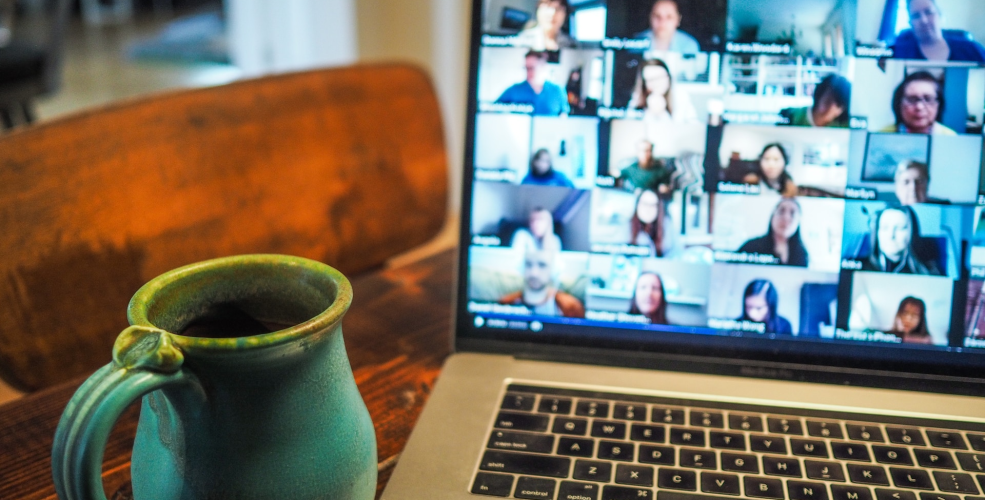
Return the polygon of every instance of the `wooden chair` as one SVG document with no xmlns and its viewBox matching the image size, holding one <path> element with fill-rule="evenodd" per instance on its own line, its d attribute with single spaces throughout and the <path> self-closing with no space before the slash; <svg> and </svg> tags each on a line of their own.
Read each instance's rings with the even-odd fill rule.
<svg viewBox="0 0 985 500">
<path fill-rule="evenodd" d="M 131 295 L 145 282 L 166 270 L 204 259 L 243 253 L 287 253 L 323 261 L 350 275 L 382 265 L 390 257 L 423 243 L 439 232 L 446 216 L 447 170 L 438 103 L 429 80 L 420 70 L 398 64 L 323 70 L 262 78 L 218 87 L 163 94 L 93 110 L 0 137 L 0 377 L 16 388 L 30 392 L 87 373 L 109 361 L 113 340 L 126 324 L 125 309 Z"/>
</svg>

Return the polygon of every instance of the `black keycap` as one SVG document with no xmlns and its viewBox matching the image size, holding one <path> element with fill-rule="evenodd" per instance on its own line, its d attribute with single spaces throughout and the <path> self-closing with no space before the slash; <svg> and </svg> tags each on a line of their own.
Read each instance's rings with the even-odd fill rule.
<svg viewBox="0 0 985 500">
<path fill-rule="evenodd" d="M 748 476 L 744 477 L 744 490 L 746 496 L 781 500 L 785 499 L 781 480 Z"/>
<path fill-rule="evenodd" d="M 971 475 L 962 473 L 938 471 L 934 471 L 933 475 L 938 487 L 941 491 L 976 495 L 980 492 Z"/>
<path fill-rule="evenodd" d="M 742 434 L 721 432 L 711 431 L 709 435 L 710 446 L 714 448 L 729 449 L 734 450 L 745 451 L 746 447 L 745 436 Z"/>
<path fill-rule="evenodd" d="M 767 453 L 786 454 L 787 450 L 786 444 L 784 438 L 779 436 L 751 435 L 749 438 L 751 451 Z"/>
<path fill-rule="evenodd" d="M 640 445 L 639 450 L 639 456 L 638 460 L 643 463 L 674 466 L 675 464 L 675 452 L 673 448 L 668 447 L 645 445 Z"/>
<path fill-rule="evenodd" d="M 705 445 L 705 431 L 701 429 L 693 429 L 673 427 L 670 430 L 670 443 L 673 444 L 701 447 Z"/>
<path fill-rule="evenodd" d="M 723 452 L 721 455 L 722 469 L 728 471 L 739 472 L 758 473 L 759 469 L 757 457 L 753 455 L 727 453 Z"/>
<path fill-rule="evenodd" d="M 782 417 L 767 417 L 767 423 L 768 431 L 772 433 L 795 435 L 803 435 L 803 428 L 799 419 Z"/>
<path fill-rule="evenodd" d="M 602 500 L 654 500 L 653 491 L 648 489 L 642 489 L 631 487 L 608 485 L 603 488 Z"/>
<path fill-rule="evenodd" d="M 535 396 L 530 394 L 511 393 L 507 393 L 500 408 L 504 410 L 523 411 L 533 411 L 535 400 Z"/>
<path fill-rule="evenodd" d="M 651 421 L 667 424 L 685 425 L 684 410 L 671 408 L 653 407 L 651 411 Z"/>
<path fill-rule="evenodd" d="M 807 420 L 807 430 L 809 435 L 815 437 L 843 439 L 842 429 L 840 424 L 836 422 L 817 421 Z"/>
<path fill-rule="evenodd" d="M 577 435 L 582 436 L 586 434 L 588 426 L 588 421 L 584 419 L 577 419 L 556 417 L 551 431 L 558 434 Z"/>
<path fill-rule="evenodd" d="M 598 500 L 601 487 L 597 484 L 568 481 L 562 481 L 558 489 L 557 500 Z"/>
<path fill-rule="evenodd" d="M 926 471 L 918 469 L 910 469 L 891 467 L 890 471 L 894 484 L 898 487 L 904 488 L 932 490 L 934 488 L 930 478 Z"/>
<path fill-rule="evenodd" d="M 832 500 L 872 500 L 872 496 L 870 491 L 868 488 L 864 487 L 837 485 L 831 485 L 831 492 Z"/>
<path fill-rule="evenodd" d="M 579 416 L 602 418 L 608 418 L 609 410 L 609 403 L 593 401 L 582 401 L 577 402 L 575 414 Z"/>
<path fill-rule="evenodd" d="M 863 444 L 832 442 L 831 444 L 831 448 L 834 458 L 842 460 L 861 461 L 867 462 L 871 461 L 867 447 Z"/>
<path fill-rule="evenodd" d="M 794 477 L 802 477 L 799 460 L 788 457 L 770 457 L 764 456 L 762 459 L 764 473 L 768 475 L 776 475 Z"/>
<path fill-rule="evenodd" d="M 733 495 L 741 495 L 741 488 L 738 475 L 704 472 L 701 475 L 701 491 L 707 493 Z"/>
<path fill-rule="evenodd" d="M 707 450 L 680 448 L 679 466 L 684 467 L 707 469 L 717 469 L 717 459 L 714 451 Z"/>
<path fill-rule="evenodd" d="M 730 429 L 755 432 L 763 432 L 763 422 L 761 417 L 757 415 L 747 415 L 730 413 L 728 420 Z"/>
<path fill-rule="evenodd" d="M 855 483 L 890 486 L 889 479 L 885 469 L 879 465 L 846 464 L 851 482 Z"/>
<path fill-rule="evenodd" d="M 697 480 L 696 473 L 692 471 L 664 468 L 660 468 L 658 472 L 658 487 L 671 489 L 692 491 L 696 490 Z"/>
<path fill-rule="evenodd" d="M 981 434 L 967 433 L 967 437 L 972 448 L 977 451 L 981 451 L 985 452 L 985 434 Z"/>
<path fill-rule="evenodd" d="M 927 430 L 926 433 L 931 447 L 958 449 L 964 450 L 968 447 L 960 433 L 947 431 L 939 431 Z"/>
<path fill-rule="evenodd" d="M 620 484 L 636 486 L 652 487 L 654 483 L 654 468 L 649 466 L 642 466 L 619 464 L 616 469 L 615 479 L 614 482 Z"/>
<path fill-rule="evenodd" d="M 490 496 L 507 497 L 511 494 L 514 478 L 512 475 L 499 474 L 479 472 L 476 476 L 470 491 L 475 494 Z"/>
<path fill-rule="evenodd" d="M 618 439 L 624 439 L 626 435 L 626 430 L 627 428 L 625 423 L 617 422 L 597 420 L 593 422 L 592 427 L 591 435 L 595 437 Z"/>
<path fill-rule="evenodd" d="M 961 496 L 950 494 L 934 493 L 920 492 L 920 500 L 960 500 Z"/>
<path fill-rule="evenodd" d="M 788 481 L 787 486 L 790 500 L 828 500 L 827 489 L 824 484 L 800 481 Z"/>
<path fill-rule="evenodd" d="M 576 460 L 573 471 L 573 478 L 579 480 L 602 482 L 608 482 L 612 474 L 612 464 L 605 462 L 598 462 L 592 461 Z"/>
<path fill-rule="evenodd" d="M 635 448 L 632 443 L 621 442 L 599 441 L 597 458 L 622 461 L 634 461 Z"/>
<path fill-rule="evenodd" d="M 896 444 L 900 444 L 920 446 L 924 446 L 925 442 L 919 429 L 899 427 L 887 427 L 886 432 L 890 442 Z"/>
<path fill-rule="evenodd" d="M 589 458 L 593 456 L 594 448 L 594 441 L 590 439 L 568 438 L 561 437 L 558 442 L 557 454 L 560 455 Z"/>
<path fill-rule="evenodd" d="M 714 428 L 724 428 L 724 418 L 723 414 L 719 412 L 703 411 L 692 409 L 690 413 L 690 425 L 697 427 Z"/>
<path fill-rule="evenodd" d="M 500 412 L 497 417 L 495 424 L 496 428 L 512 430 L 533 431 L 542 432 L 547 430 L 549 422 L 549 417 L 538 415 L 504 412 Z"/>
<path fill-rule="evenodd" d="M 876 500 L 916 500 L 916 494 L 913 492 L 900 490 L 877 488 L 876 490 Z"/>
<path fill-rule="evenodd" d="M 842 482 L 846 480 L 841 464 L 836 462 L 805 460 L 804 467 L 808 478 L 818 480 L 838 481 Z"/>
<path fill-rule="evenodd" d="M 872 452 L 876 461 L 880 463 L 895 465 L 912 465 L 913 461 L 907 448 L 873 445 Z"/>
<path fill-rule="evenodd" d="M 496 451 L 485 451 L 480 465 L 480 469 L 488 471 L 514 473 L 563 478 L 567 477 L 570 466 L 570 459 L 566 458 Z"/>
<path fill-rule="evenodd" d="M 517 482 L 516 490 L 514 494 L 515 498 L 528 499 L 535 499 L 554 498 L 554 493 L 556 486 L 556 481 L 551 479 L 546 479 L 526 477 L 520 477 Z"/>
<path fill-rule="evenodd" d="M 552 453 L 554 445 L 554 436 L 548 435 L 530 434 L 507 431 L 493 431 L 487 445 L 488 448 L 492 448 L 508 450 L 538 453 Z"/>
<path fill-rule="evenodd" d="M 881 430 L 877 425 L 846 424 L 846 427 L 849 439 L 860 441 L 875 442 L 883 442 L 885 441 Z"/>
<path fill-rule="evenodd" d="M 641 441 L 663 443 L 666 439 L 666 431 L 664 427 L 651 425 L 633 424 L 631 428 L 630 439 L 637 441 Z"/>
<path fill-rule="evenodd" d="M 613 411 L 613 419 L 640 421 L 646 421 L 647 417 L 645 404 L 615 404 Z"/>
<path fill-rule="evenodd" d="M 790 441 L 791 452 L 795 455 L 808 457 L 827 458 L 829 457 L 826 444 L 822 441 L 808 440 L 791 438 Z"/>
<path fill-rule="evenodd" d="M 985 455 L 973 453 L 963 453 L 960 452 L 956 453 L 957 459 L 963 470 L 975 472 L 985 472 Z"/>
<path fill-rule="evenodd" d="M 566 415 L 571 413 L 572 405 L 572 400 L 565 398 L 557 398 L 542 396 L 540 403 L 538 406 L 538 412 L 542 413 L 546 413 Z"/>
<path fill-rule="evenodd" d="M 923 467 L 943 469 L 956 469 L 954 461 L 949 452 L 941 450 L 923 449 L 913 449 L 918 465 Z"/>
</svg>

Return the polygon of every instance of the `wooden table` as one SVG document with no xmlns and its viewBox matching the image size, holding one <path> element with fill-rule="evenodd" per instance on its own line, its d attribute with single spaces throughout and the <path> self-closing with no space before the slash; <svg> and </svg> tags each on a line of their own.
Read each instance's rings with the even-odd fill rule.
<svg viewBox="0 0 985 500">
<path fill-rule="evenodd" d="M 451 349 L 451 300 L 454 251 L 449 251 L 393 269 L 386 269 L 353 278 L 354 299 L 351 309 L 343 321 L 344 336 L 355 378 L 375 424 L 380 468 L 377 496 L 382 491 L 433 386 L 443 361 Z M 56 426 L 67 402 L 84 379 L 77 379 L 0 406 L 0 499 L 56 499 L 52 478 L 50 454 Z M 103 476 L 108 498 L 115 500 L 130 498 L 130 453 L 137 423 L 138 407 L 134 404 L 122 417 L 108 441 Z"/>
</svg>

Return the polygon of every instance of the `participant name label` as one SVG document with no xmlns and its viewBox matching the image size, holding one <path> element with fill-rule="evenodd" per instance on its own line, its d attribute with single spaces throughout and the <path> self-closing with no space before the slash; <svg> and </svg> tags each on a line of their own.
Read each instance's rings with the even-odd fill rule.
<svg viewBox="0 0 985 500">
<path fill-rule="evenodd" d="M 839 340 L 861 341 L 868 342 L 902 343 L 902 339 L 895 335 L 877 331 L 866 331 L 862 332 L 854 331 L 848 331 L 837 329 L 834 337 Z"/>
<path fill-rule="evenodd" d="M 636 315 L 620 312 L 596 311 L 586 311 L 585 315 L 586 319 L 598 321 L 611 322 L 642 324 L 649 324 L 649 320 L 644 316 L 640 315 Z"/>
<path fill-rule="evenodd" d="M 985 348 L 985 339 L 965 338 L 964 343 L 965 347 L 974 348 Z"/>
<path fill-rule="evenodd" d="M 648 256 L 652 253 L 649 247 L 625 244 L 593 244 L 591 247 L 593 253 L 601 253 L 622 254 L 640 256 Z"/>
<path fill-rule="evenodd" d="M 651 44 L 649 39 L 608 38 L 607 38 L 602 41 L 602 47 L 606 49 L 625 50 L 645 50 L 649 49 Z"/>
<path fill-rule="evenodd" d="M 855 271 L 860 270 L 864 267 L 861 261 L 850 259 L 843 259 L 841 265 L 842 269 L 849 270 L 853 270 Z"/>
<path fill-rule="evenodd" d="M 720 251 L 715 251 L 714 255 L 716 261 L 720 262 L 737 263 L 770 264 L 779 264 L 780 260 L 775 255 L 766 254 Z"/>
<path fill-rule="evenodd" d="M 741 184 L 721 181 L 717 185 L 717 192 L 721 193 L 740 194 L 750 194 L 757 195 L 761 193 L 761 186 L 753 184 Z"/>
<path fill-rule="evenodd" d="M 496 169 L 476 169 L 474 175 L 476 181 L 497 182 L 507 182 L 514 183 L 518 182 L 518 175 L 516 171 L 505 169 L 500 170 Z"/>
<path fill-rule="evenodd" d="M 534 110 L 533 104 L 509 103 L 481 102 L 483 103 L 479 103 L 479 111 L 482 112 L 506 113 L 527 114 L 532 114 Z"/>
<path fill-rule="evenodd" d="M 596 114 L 601 118 L 606 119 L 641 119 L 644 115 L 644 111 L 642 110 L 623 108 L 619 108 L 599 107 Z"/>
<path fill-rule="evenodd" d="M 475 235 L 472 239 L 472 244 L 478 246 L 501 246 L 502 243 L 500 238 L 497 236 Z"/>
<path fill-rule="evenodd" d="M 845 191 L 845 197 L 849 199 L 866 200 L 875 200 L 877 197 L 877 191 L 867 188 L 847 187 Z"/>
<path fill-rule="evenodd" d="M 891 58 L 894 56 L 894 52 L 892 48 L 879 45 L 858 44 L 855 48 L 855 53 L 856 57 L 879 58 Z"/>
<path fill-rule="evenodd" d="M 783 125 L 788 124 L 788 120 L 784 117 L 775 113 L 766 113 L 739 111 L 727 111 L 722 115 L 725 121 L 732 124 L 747 124 L 770 125 Z"/>
<path fill-rule="evenodd" d="M 766 329 L 765 324 L 763 323 L 744 320 L 709 318 L 708 323 L 709 327 L 721 330 L 726 330 L 757 333 L 764 334 Z"/>
<path fill-rule="evenodd" d="M 726 45 L 726 52 L 745 54 L 761 54 L 788 55 L 792 53 L 792 48 L 789 44 L 767 43 L 756 42 L 748 43 L 728 42 Z"/>
<path fill-rule="evenodd" d="M 513 305 L 489 303 L 469 302 L 468 305 L 468 311 L 474 313 L 521 315 L 530 315 L 531 313 L 530 309 L 524 306 L 518 305 Z"/>
<path fill-rule="evenodd" d="M 496 47 L 510 47 L 519 45 L 520 43 L 519 37 L 515 36 L 505 36 L 483 35 L 481 41 L 482 41 L 482 45 Z"/>
</svg>

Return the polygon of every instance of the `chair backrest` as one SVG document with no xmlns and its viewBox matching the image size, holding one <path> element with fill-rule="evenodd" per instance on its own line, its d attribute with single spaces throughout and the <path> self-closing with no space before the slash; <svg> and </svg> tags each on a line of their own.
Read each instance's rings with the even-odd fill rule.
<svg viewBox="0 0 985 500">
<path fill-rule="evenodd" d="M 164 94 L 94 110 L 0 137 L 0 325 L 0 377 L 21 390 L 35 390 L 86 373 L 107 362 L 115 336 L 126 326 L 125 311 L 130 296 L 147 280 L 167 270 L 203 259 L 242 253 L 288 253 L 323 261 L 350 275 L 379 266 L 390 257 L 427 241 L 440 230 L 446 215 L 447 170 L 439 108 L 429 79 L 419 70 L 398 64 L 325 70 L 261 78 L 217 87 Z"/>
<path fill-rule="evenodd" d="M 72 11 L 73 0 L 40 0 L 30 5 L 25 11 L 23 18 L 17 21 L 13 30 L 15 40 L 37 48 L 43 53 L 43 68 L 41 78 L 34 87 L 33 92 L 48 95 L 58 90 L 61 85 L 66 33 Z"/>
</svg>

